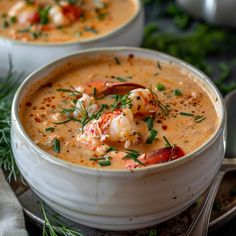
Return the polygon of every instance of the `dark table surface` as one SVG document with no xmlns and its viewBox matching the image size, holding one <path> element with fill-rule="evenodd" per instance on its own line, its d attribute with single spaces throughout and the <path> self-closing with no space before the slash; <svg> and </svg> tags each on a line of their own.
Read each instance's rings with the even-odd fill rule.
<svg viewBox="0 0 236 236">
<path fill-rule="evenodd" d="M 218 229 L 208 233 L 209 236 L 235 236 L 236 234 L 236 218 L 234 218 L 222 226 Z M 170 18 L 167 22 L 164 18 L 160 21 L 160 18 L 157 19 L 157 11 L 158 11 L 156 7 L 152 7 L 155 5 L 151 3 L 146 6 L 145 5 L 146 17 L 146 23 L 155 21 L 154 22 L 158 21 L 158 25 L 160 26 L 163 22 L 162 28 L 165 28 L 166 23 L 168 26 Z M 30 236 L 41 236 L 42 234 L 42 229 L 33 224 L 26 218 L 26 227 L 28 231 Z M 208 59 L 210 64 L 214 64 L 214 60 L 218 61 L 219 58 L 215 57 L 212 63 L 212 59 Z M 235 49 L 231 49 L 234 51 L 230 57 L 231 58 L 235 56 L 236 56 L 236 47 Z M 227 61 L 228 59 L 226 54 L 223 59 Z M 151 1 L 154 2 L 159 2 L 157 1 Z M 217 70 L 218 69 L 214 70 L 217 71 Z"/>
</svg>

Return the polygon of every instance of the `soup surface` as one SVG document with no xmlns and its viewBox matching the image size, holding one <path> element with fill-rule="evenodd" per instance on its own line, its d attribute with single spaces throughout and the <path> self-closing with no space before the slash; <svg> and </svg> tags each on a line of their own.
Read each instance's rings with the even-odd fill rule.
<svg viewBox="0 0 236 236">
<path fill-rule="evenodd" d="M 100 36 L 105 34 L 123 25 L 131 19 L 137 11 L 137 7 L 133 0 L 115 0 L 111 1 L 107 0 L 72 0 L 46 0 L 0 0 L 0 36 L 11 38 L 16 40 L 25 41 L 45 43 L 59 43 L 79 41 Z"/>
<path fill-rule="evenodd" d="M 30 93 L 21 104 L 20 115 L 24 128 L 35 143 L 47 152 L 63 160 L 85 166 L 118 169 L 128 168 L 132 169 L 174 160 L 194 151 L 206 142 L 217 129 L 219 120 L 215 107 L 207 92 L 198 84 L 195 76 L 173 63 L 165 61 L 154 61 L 149 59 L 139 58 L 132 55 L 125 56 L 113 55 L 101 55 L 83 59 L 75 66 L 69 66 L 63 72 L 59 72 L 38 88 L 30 88 Z"/>
</svg>

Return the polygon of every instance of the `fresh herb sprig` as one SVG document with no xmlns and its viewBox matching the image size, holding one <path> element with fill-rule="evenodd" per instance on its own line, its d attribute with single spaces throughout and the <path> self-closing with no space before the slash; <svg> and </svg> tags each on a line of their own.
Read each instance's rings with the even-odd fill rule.
<svg viewBox="0 0 236 236">
<path fill-rule="evenodd" d="M 136 162 L 140 164 L 141 165 L 145 165 L 137 158 L 140 156 L 140 152 L 136 150 L 131 149 L 127 149 L 125 150 L 126 154 L 123 158 L 124 159 L 131 159 Z"/>
<path fill-rule="evenodd" d="M 18 175 L 19 175 L 19 171 L 16 165 L 13 155 L 11 147 L 10 130 L 11 120 L 10 115 L 11 109 L 11 105 L 14 94 L 18 86 L 18 82 L 23 75 L 21 74 L 17 74 L 13 71 L 13 67 L 10 58 L 9 61 L 9 68 L 8 72 L 4 78 L 0 78 L 0 89 L 1 93 L 0 94 L 0 166 L 3 170 L 7 171 L 7 179 L 10 183 L 11 180 L 16 180 Z"/>
<path fill-rule="evenodd" d="M 57 236 L 61 235 L 66 236 L 84 236 L 84 234 L 80 231 L 79 230 L 69 226 L 64 222 L 56 215 L 55 214 L 51 214 L 43 202 L 41 202 L 41 207 L 44 218 L 43 235 L 44 236 Z"/>
</svg>

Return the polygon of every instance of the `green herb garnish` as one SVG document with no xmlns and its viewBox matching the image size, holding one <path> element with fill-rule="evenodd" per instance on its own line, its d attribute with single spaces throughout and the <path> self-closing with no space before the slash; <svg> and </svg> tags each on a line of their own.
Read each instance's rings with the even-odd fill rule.
<svg viewBox="0 0 236 236">
<path fill-rule="evenodd" d="M 153 118 L 151 117 L 147 117 L 143 120 L 147 123 L 148 130 L 151 131 L 153 127 Z"/>
<path fill-rule="evenodd" d="M 104 20 L 108 15 L 108 13 L 98 13 L 97 18 L 100 20 Z"/>
<path fill-rule="evenodd" d="M 162 91 L 165 90 L 165 86 L 163 84 L 159 83 L 158 83 L 156 87 L 158 91 Z"/>
<path fill-rule="evenodd" d="M 132 76 L 123 77 L 119 76 L 118 76 L 113 79 L 115 79 L 121 82 L 126 82 L 128 80 L 132 79 Z"/>
<path fill-rule="evenodd" d="M 194 119 L 195 123 L 199 123 L 205 120 L 207 118 L 204 116 L 195 116 Z"/>
<path fill-rule="evenodd" d="M 111 146 L 106 150 L 106 153 L 108 153 L 112 151 L 116 151 L 117 149 L 115 147 Z"/>
<path fill-rule="evenodd" d="M 114 109 L 111 110 L 115 111 L 113 110 L 120 108 L 126 108 L 124 107 L 131 108 L 132 106 L 132 101 L 129 97 L 129 94 L 125 94 L 127 95 L 116 95 L 115 98 L 115 102 L 110 106 Z"/>
<path fill-rule="evenodd" d="M 156 130 L 152 128 L 149 133 L 149 136 L 146 142 L 148 144 L 152 144 L 156 137 L 158 133 L 157 130 Z"/>
<path fill-rule="evenodd" d="M 19 171 L 16 165 L 13 155 L 11 147 L 10 129 L 11 123 L 11 106 L 13 97 L 18 86 L 20 79 L 21 81 L 22 74 L 16 74 L 13 70 L 12 64 L 11 62 L 11 58 L 9 58 L 9 68 L 8 72 L 5 76 L 0 78 L 0 134 L 0 166 L 3 170 L 7 171 L 7 179 L 9 182 L 13 179 L 16 180 L 18 175 L 19 175 Z"/>
<path fill-rule="evenodd" d="M 163 138 L 164 139 L 166 143 L 165 146 L 168 147 L 172 147 L 172 146 L 168 140 L 164 135 Z"/>
<path fill-rule="evenodd" d="M 53 141 L 53 148 L 54 152 L 59 153 L 60 153 L 60 140 L 56 138 L 54 138 Z"/>
<path fill-rule="evenodd" d="M 100 166 L 110 166 L 111 165 L 111 161 L 109 160 L 99 160 L 98 163 Z"/>
<path fill-rule="evenodd" d="M 159 61 L 157 61 L 157 66 L 161 71 L 162 69 L 161 65 Z"/>
<path fill-rule="evenodd" d="M 95 86 L 93 89 L 93 95 L 95 98 L 97 94 L 97 90 Z"/>
<path fill-rule="evenodd" d="M 72 120 L 74 119 L 71 117 L 63 121 L 59 122 L 53 122 L 53 124 L 64 124 L 71 121 Z"/>
<path fill-rule="evenodd" d="M 58 215 L 53 212 L 53 214 L 51 214 L 50 210 L 48 210 L 43 202 L 41 202 L 41 207 L 44 218 L 43 233 L 42 235 L 45 236 L 55 236 L 59 235 L 70 236 L 85 236 L 84 234 L 79 231 L 79 230 L 69 226 L 58 217 Z"/>
<path fill-rule="evenodd" d="M 116 57 L 114 57 L 116 64 L 121 65 L 120 60 Z"/>
<path fill-rule="evenodd" d="M 49 12 L 51 8 L 51 6 L 45 6 L 45 7 L 39 10 L 40 22 L 40 24 L 45 25 L 49 23 Z"/>
<path fill-rule="evenodd" d="M 164 116 L 168 116 L 170 112 L 170 110 L 167 106 L 167 105 L 162 104 L 159 100 L 158 102 L 158 105 L 161 110 L 161 111 Z"/>
<path fill-rule="evenodd" d="M 182 95 L 182 91 L 181 90 L 177 88 L 177 89 L 174 90 L 174 95 L 177 96 L 181 96 Z"/>
<path fill-rule="evenodd" d="M 141 165 L 145 165 L 140 161 L 138 159 L 139 155 L 140 157 L 140 152 L 136 150 L 131 149 L 127 149 L 125 150 L 126 152 L 126 156 L 123 157 L 123 159 L 131 159 L 136 162 L 137 162 Z"/>
<path fill-rule="evenodd" d="M 183 112 L 178 113 L 181 115 L 188 116 L 194 117 L 193 116 L 195 115 L 193 113 Z"/>
<path fill-rule="evenodd" d="M 44 131 L 51 131 L 51 132 L 55 130 L 55 127 L 49 127 L 44 129 L 46 130 Z"/>
<path fill-rule="evenodd" d="M 71 93 L 73 95 L 77 95 L 82 96 L 82 93 L 74 88 L 74 87 L 71 86 L 72 89 L 68 89 L 62 88 L 56 89 L 56 91 L 63 92 Z"/>
</svg>

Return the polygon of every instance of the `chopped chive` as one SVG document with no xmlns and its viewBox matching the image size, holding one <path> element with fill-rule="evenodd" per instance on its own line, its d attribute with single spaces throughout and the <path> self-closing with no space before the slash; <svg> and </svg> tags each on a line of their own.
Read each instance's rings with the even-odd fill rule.
<svg viewBox="0 0 236 236">
<path fill-rule="evenodd" d="M 158 83 L 156 87 L 158 91 L 162 91 L 165 90 L 165 86 L 163 84 L 159 83 Z"/>
<path fill-rule="evenodd" d="M 157 67 L 161 70 L 162 69 L 161 65 L 159 61 L 157 61 Z"/>
<path fill-rule="evenodd" d="M 146 142 L 148 144 L 152 144 L 156 137 L 158 133 L 155 129 L 152 128 L 150 131 L 149 136 Z"/>
<path fill-rule="evenodd" d="M 164 135 L 163 138 L 164 139 L 166 143 L 165 146 L 168 147 L 172 147 L 172 146 L 168 140 Z"/>
<path fill-rule="evenodd" d="M 111 164 L 110 160 L 99 160 L 98 163 L 100 166 L 110 166 Z"/>
<path fill-rule="evenodd" d="M 99 13 L 97 16 L 98 19 L 100 20 L 104 20 L 108 15 L 108 13 Z"/>
<path fill-rule="evenodd" d="M 140 152 L 136 150 L 130 149 L 126 149 L 126 156 L 125 156 L 121 159 L 131 159 L 136 162 L 137 162 L 141 165 L 145 165 L 137 158 L 140 156 Z"/>
<path fill-rule="evenodd" d="M 148 117 L 143 120 L 147 123 L 148 130 L 151 131 L 153 127 L 153 118 L 152 117 Z"/>
<path fill-rule="evenodd" d="M 61 92 L 66 92 L 78 95 L 82 96 L 81 92 L 77 91 L 76 89 L 72 87 L 73 89 L 74 90 L 68 89 L 61 88 L 55 90 Z"/>
<path fill-rule="evenodd" d="M 45 128 L 45 131 L 51 131 L 51 132 L 55 130 L 55 128 L 53 127 L 52 127 Z"/>
<path fill-rule="evenodd" d="M 106 153 L 108 153 L 112 151 L 116 151 L 117 149 L 115 147 L 111 146 L 106 150 Z"/>
<path fill-rule="evenodd" d="M 16 16 L 12 16 L 10 19 L 10 20 L 12 24 L 17 22 L 17 17 Z"/>
<path fill-rule="evenodd" d="M 193 113 L 181 112 L 178 114 L 186 116 L 191 116 L 191 117 L 195 115 Z"/>
<path fill-rule="evenodd" d="M 93 96 L 96 97 L 97 91 L 96 87 L 94 87 L 93 90 Z"/>
<path fill-rule="evenodd" d="M 207 117 L 202 117 L 204 118 L 198 119 L 196 120 L 195 118 L 195 123 L 199 123 L 205 120 L 206 118 Z"/>
<path fill-rule="evenodd" d="M 9 22 L 5 20 L 4 20 L 2 24 L 3 29 L 4 28 L 8 28 L 9 26 Z"/>
<path fill-rule="evenodd" d="M 64 124 L 74 119 L 72 118 L 70 118 L 61 122 L 53 122 L 53 124 Z"/>
<path fill-rule="evenodd" d="M 54 138 L 53 141 L 53 148 L 54 152 L 59 153 L 60 153 L 60 140 L 59 140 L 56 138 Z"/>
<path fill-rule="evenodd" d="M 125 77 L 118 76 L 113 79 L 115 79 L 121 82 L 125 82 L 130 79 L 132 79 L 132 77 L 131 76 Z"/>
<path fill-rule="evenodd" d="M 121 64 L 119 59 L 116 57 L 114 57 L 116 64 L 120 65 Z"/>
<path fill-rule="evenodd" d="M 105 160 L 105 158 L 103 157 L 101 158 L 91 158 L 88 160 L 94 161 Z"/>
<path fill-rule="evenodd" d="M 182 95 L 182 91 L 181 90 L 177 88 L 177 89 L 174 90 L 174 95 L 177 96 L 181 96 Z"/>
</svg>

